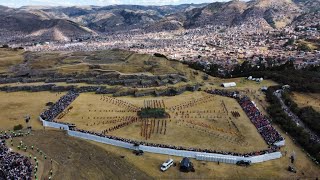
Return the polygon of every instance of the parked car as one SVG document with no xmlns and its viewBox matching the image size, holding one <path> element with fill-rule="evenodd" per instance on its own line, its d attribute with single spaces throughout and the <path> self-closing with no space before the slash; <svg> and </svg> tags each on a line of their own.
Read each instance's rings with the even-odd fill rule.
<svg viewBox="0 0 320 180">
<path fill-rule="evenodd" d="M 170 168 L 173 164 L 173 159 L 170 159 L 168 160 L 162 164 L 160 168 L 162 170 L 160 171 L 165 171 Z"/>
</svg>

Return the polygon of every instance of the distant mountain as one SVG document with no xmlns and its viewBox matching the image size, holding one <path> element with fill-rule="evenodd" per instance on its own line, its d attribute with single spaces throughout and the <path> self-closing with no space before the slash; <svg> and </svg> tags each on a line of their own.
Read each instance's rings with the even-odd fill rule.
<svg viewBox="0 0 320 180">
<path fill-rule="evenodd" d="M 37 39 L 48 40 L 70 40 L 70 38 L 78 36 L 84 36 L 93 34 L 94 32 L 89 29 L 69 20 L 65 19 L 54 19 L 44 12 L 40 10 L 24 10 L 9 8 L 5 8 L 5 11 L 0 11 L 0 28 L 3 34 L 14 37 L 15 39 L 15 35 L 21 34 L 25 34 L 25 37 Z"/>
<path fill-rule="evenodd" d="M 310 11 L 319 11 L 320 9 L 320 0 L 293 0 L 293 2 L 294 2 L 299 6 Z"/>
<path fill-rule="evenodd" d="M 75 37 L 84 36 L 90 36 L 99 33 L 122 31 L 126 31 L 136 29 L 144 29 L 148 31 L 155 31 L 176 30 L 186 28 L 193 28 L 208 25 L 215 25 L 236 26 L 244 24 L 250 24 L 258 28 L 268 29 L 285 27 L 288 25 L 307 24 L 319 22 L 319 16 L 320 0 L 252 0 L 247 2 L 236 0 L 226 2 L 216 2 L 209 4 L 186 4 L 174 6 L 149 6 L 127 5 L 115 5 L 102 7 L 92 6 L 56 7 L 34 6 L 27 6 L 16 9 L 0 6 L 0 36 L 8 36 L 8 34 L 25 34 L 27 38 L 55 40 L 69 40 Z"/>
<path fill-rule="evenodd" d="M 177 14 L 177 19 L 181 19 L 185 21 L 183 23 L 186 28 L 196 27 L 210 24 L 213 25 L 223 25 L 230 26 L 244 24 L 248 23 L 257 24 L 261 24 L 262 27 L 269 28 L 279 28 L 284 27 L 292 22 L 294 18 L 300 15 L 302 10 L 295 3 L 290 0 L 254 0 L 247 2 L 236 0 L 226 2 L 216 2 L 208 5 L 202 8 L 196 8 L 186 12 L 183 14 Z"/>
<path fill-rule="evenodd" d="M 198 9 L 194 9 L 185 13 L 186 16 L 185 27 L 189 28 L 190 27 L 195 27 L 200 26 L 204 24 L 221 25 L 225 25 L 229 26 L 233 25 L 235 19 L 242 14 L 247 7 L 246 3 L 241 1 L 231 1 L 226 3 L 218 2 L 210 4 L 203 8 Z"/>
<path fill-rule="evenodd" d="M 206 4 L 182 4 L 184 5 L 170 6 L 150 6 L 128 5 L 117 5 L 102 7 L 95 7 L 91 6 L 87 7 L 78 7 L 56 8 L 43 9 L 41 10 L 49 14 L 54 17 L 61 18 L 65 18 L 71 20 L 80 24 L 87 27 L 100 32 L 107 32 L 123 30 L 141 28 L 149 24 L 159 21 L 165 17 L 165 16 L 179 12 L 184 12 L 191 9 L 205 6 Z"/>
</svg>

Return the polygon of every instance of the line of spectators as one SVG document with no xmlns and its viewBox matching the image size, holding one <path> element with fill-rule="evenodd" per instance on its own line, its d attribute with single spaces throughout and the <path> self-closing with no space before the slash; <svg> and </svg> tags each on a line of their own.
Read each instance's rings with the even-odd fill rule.
<svg viewBox="0 0 320 180">
<path fill-rule="evenodd" d="M 256 106 L 250 99 L 249 97 L 243 95 L 243 96 L 237 95 L 239 94 L 238 92 L 234 92 L 219 90 L 208 90 L 207 93 L 220 95 L 223 96 L 235 98 L 238 102 L 249 118 L 250 120 L 255 126 L 265 141 L 268 145 L 272 145 L 285 139 L 280 135 L 280 134 L 271 124 L 267 118 L 267 117 L 262 114 Z"/>
<path fill-rule="evenodd" d="M 61 113 L 79 96 L 79 93 L 73 91 L 69 91 L 66 95 L 62 96 L 59 100 L 48 109 L 42 113 L 40 115 L 42 119 L 48 121 L 52 121 Z"/>
</svg>

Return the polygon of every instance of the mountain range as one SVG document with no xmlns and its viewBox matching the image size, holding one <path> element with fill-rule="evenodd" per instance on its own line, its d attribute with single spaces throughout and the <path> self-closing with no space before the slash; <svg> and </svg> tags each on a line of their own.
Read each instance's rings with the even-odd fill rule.
<svg viewBox="0 0 320 180">
<path fill-rule="evenodd" d="M 23 37 L 53 40 L 69 40 L 73 37 L 88 36 L 103 33 L 108 33 L 120 31 L 127 31 L 135 29 L 144 29 L 150 31 L 158 31 L 183 29 L 199 27 L 207 25 L 216 25 L 235 26 L 245 24 L 259 25 L 260 28 L 281 28 L 293 24 L 298 24 L 305 21 L 310 17 L 317 17 L 313 21 L 319 20 L 320 0 L 252 0 L 247 2 L 236 0 L 226 2 L 216 2 L 209 4 L 191 4 L 160 6 L 119 5 L 115 5 L 102 7 L 94 6 L 55 7 L 35 6 L 26 6 L 18 8 L 11 8 L 0 5 L 0 36 L 13 36 L 23 34 Z"/>
</svg>

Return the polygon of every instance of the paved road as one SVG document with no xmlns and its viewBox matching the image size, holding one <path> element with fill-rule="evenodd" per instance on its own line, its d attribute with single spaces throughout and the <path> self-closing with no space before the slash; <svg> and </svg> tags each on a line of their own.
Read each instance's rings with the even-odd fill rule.
<svg viewBox="0 0 320 180">
<path fill-rule="evenodd" d="M 308 134 L 309 132 L 310 137 L 317 142 L 320 143 L 320 137 L 306 126 L 300 118 L 296 115 L 287 107 L 282 98 L 282 93 L 281 95 L 282 90 L 278 90 L 278 91 L 274 92 L 274 94 L 279 100 L 282 106 L 282 108 L 287 115 L 299 126 L 305 129 Z"/>
</svg>

